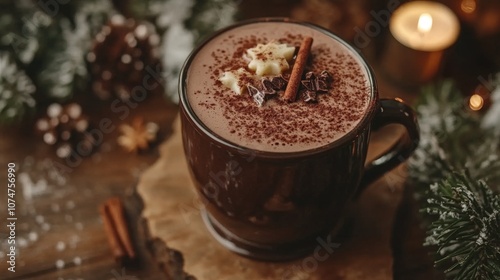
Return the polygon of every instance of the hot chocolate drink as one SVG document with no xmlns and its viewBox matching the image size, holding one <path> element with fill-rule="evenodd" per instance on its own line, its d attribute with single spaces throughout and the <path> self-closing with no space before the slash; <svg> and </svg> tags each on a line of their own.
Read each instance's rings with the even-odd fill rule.
<svg viewBox="0 0 500 280">
<path fill-rule="evenodd" d="M 352 130 L 366 114 L 372 91 L 367 70 L 360 58 L 343 44 L 320 31 L 297 23 L 271 22 L 256 22 L 228 30 L 211 39 L 193 58 L 187 71 L 186 90 L 190 106 L 204 125 L 218 136 L 238 145 L 255 150 L 271 152 L 294 152 L 314 149 L 336 141 Z M 293 51 L 298 49 L 304 36 L 310 36 L 314 39 L 304 73 L 302 85 L 309 80 L 305 73 L 312 73 L 316 79 L 325 71 L 331 76 L 325 92 L 312 92 L 314 98 L 313 102 L 306 102 L 311 89 L 304 86 L 300 88 L 295 102 L 285 102 L 281 97 L 283 91 L 279 89 L 272 92 L 276 96 L 270 99 L 267 95 L 257 103 L 251 89 L 258 90 L 262 81 L 283 77 L 282 81 L 286 83 L 294 63 Z M 280 65 L 275 69 L 261 71 L 257 68 L 252 69 L 252 59 L 250 51 L 261 45 L 264 49 L 268 45 L 277 46 L 277 51 L 288 52 L 289 59 L 281 61 L 290 65 Z M 239 85 L 234 84 L 232 88 L 221 82 L 221 77 L 228 73 L 239 75 Z M 264 62 L 276 57 L 263 57 Z M 264 50 L 260 55 L 266 55 Z"/>
<path fill-rule="evenodd" d="M 207 227 L 219 242 L 234 252 L 251 257 L 268 260 L 284 260 L 300 256 L 317 246 L 318 238 L 324 238 L 340 225 L 347 205 L 359 191 L 360 181 L 367 183 L 379 177 L 411 154 L 418 142 L 418 130 L 412 109 L 397 100 L 380 100 L 372 73 L 363 58 L 343 40 L 326 30 L 307 23 L 299 23 L 280 18 L 266 18 L 239 23 L 218 32 L 195 49 L 182 69 L 179 87 L 183 143 L 187 161 L 195 187 L 203 204 L 202 214 Z M 371 130 L 391 123 L 399 123 L 406 127 L 408 137 L 400 139 L 394 147 L 371 163 L 365 163 Z"/>
</svg>

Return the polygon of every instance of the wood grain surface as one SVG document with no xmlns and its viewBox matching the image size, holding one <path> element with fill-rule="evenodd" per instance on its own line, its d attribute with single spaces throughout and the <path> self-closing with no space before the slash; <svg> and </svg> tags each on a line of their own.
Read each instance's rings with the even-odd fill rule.
<svg viewBox="0 0 500 280">
<path fill-rule="evenodd" d="M 39 139 L 33 132 L 33 123 L 26 123 L 12 128 L 1 128 L 0 133 L 0 182 L 6 182 L 7 162 L 13 162 L 17 165 L 16 208 L 16 249 L 17 256 L 15 273 L 7 271 L 7 227 L 5 227 L 7 192 L 4 184 L 0 189 L 0 279 L 120 279 L 123 275 L 134 276 L 140 279 L 164 279 L 165 275 L 158 267 L 147 249 L 146 236 L 141 227 L 136 226 L 142 206 L 141 202 L 135 195 L 135 187 L 141 172 L 150 166 L 158 157 L 156 148 L 139 154 L 127 153 L 116 144 L 118 129 L 104 136 L 102 145 L 96 153 L 71 167 L 54 155 L 54 150 Z M 138 263 L 126 266 L 115 263 L 103 227 L 98 208 L 100 203 L 113 196 L 117 196 L 123 199 L 130 228 L 140 256 Z M 92 111 L 84 110 L 95 122 L 108 117 L 116 127 L 123 123 L 129 123 L 136 115 L 141 115 L 148 121 L 154 121 L 159 124 L 162 140 L 170 134 L 170 125 L 177 110 L 176 106 L 166 102 L 162 96 L 158 95 L 139 103 L 136 108 L 131 108 L 128 116 L 122 120 L 109 110 L 109 106 L 87 104 Z"/>
</svg>

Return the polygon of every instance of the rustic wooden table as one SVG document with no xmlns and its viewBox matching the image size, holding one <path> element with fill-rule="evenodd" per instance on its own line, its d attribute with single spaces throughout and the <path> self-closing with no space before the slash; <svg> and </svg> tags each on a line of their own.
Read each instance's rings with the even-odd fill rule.
<svg viewBox="0 0 500 280">
<path fill-rule="evenodd" d="M 12 162 L 17 166 L 16 208 L 16 238 L 17 246 L 16 273 L 7 272 L 7 229 L 5 225 L 7 217 L 7 193 L 5 184 L 1 187 L 0 200 L 2 209 L 0 213 L 0 279 L 136 279 L 122 277 L 126 275 L 135 276 L 139 279 L 165 279 L 164 275 L 146 251 L 145 235 L 137 225 L 141 209 L 141 202 L 135 195 L 135 186 L 142 171 L 158 158 L 157 148 L 139 154 L 127 153 L 117 145 L 116 139 L 119 134 L 118 129 L 104 136 L 104 141 L 97 152 L 77 165 L 70 167 L 63 161 L 56 158 L 53 150 L 32 133 L 32 124 L 27 124 L 16 128 L 1 129 L 0 148 L 0 166 L 5 168 L 0 175 L 0 182 L 6 182 L 7 163 Z M 105 235 L 98 208 L 99 204 L 111 196 L 123 197 L 132 235 L 140 256 L 140 262 L 131 266 L 124 267 L 115 263 Z M 162 96 L 154 96 L 130 110 L 130 115 L 122 121 L 104 105 L 91 112 L 92 119 L 97 122 L 103 118 L 110 118 L 116 128 L 123 122 L 129 123 L 134 116 L 143 116 L 148 121 L 156 121 L 160 126 L 160 135 L 168 136 L 171 122 L 177 110 L 176 106 L 167 103 Z"/>
</svg>

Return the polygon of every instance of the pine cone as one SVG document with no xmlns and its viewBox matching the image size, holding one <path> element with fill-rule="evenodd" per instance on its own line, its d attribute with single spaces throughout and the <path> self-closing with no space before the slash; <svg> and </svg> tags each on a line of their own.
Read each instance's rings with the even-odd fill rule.
<svg viewBox="0 0 500 280">
<path fill-rule="evenodd" d="M 47 115 L 39 119 L 36 123 L 36 131 L 41 134 L 45 143 L 56 147 L 56 155 L 61 158 L 68 158 L 72 153 L 76 153 L 80 156 L 86 156 L 91 154 L 95 149 L 98 143 L 94 136 L 89 132 L 90 128 L 88 117 L 82 114 L 82 110 L 79 104 L 73 103 L 63 106 L 57 103 L 52 103 L 47 109 Z"/>
<path fill-rule="evenodd" d="M 156 69 L 160 63 L 158 56 L 158 47 L 160 39 L 156 32 L 154 26 L 148 23 L 138 23 L 133 19 L 128 19 L 118 14 L 111 17 L 109 21 L 96 36 L 92 51 L 88 53 L 87 59 L 91 65 L 92 85 L 93 91 L 98 97 L 104 100 L 108 99 L 114 95 L 122 100 L 127 100 L 132 96 L 134 87 L 138 86 L 150 93 L 145 87 L 153 87 L 150 85 L 143 85 L 143 79 L 145 75 L 149 75 L 146 71 L 147 66 Z M 153 91 L 156 91 L 162 88 L 161 81 L 154 81 L 158 84 Z"/>
</svg>

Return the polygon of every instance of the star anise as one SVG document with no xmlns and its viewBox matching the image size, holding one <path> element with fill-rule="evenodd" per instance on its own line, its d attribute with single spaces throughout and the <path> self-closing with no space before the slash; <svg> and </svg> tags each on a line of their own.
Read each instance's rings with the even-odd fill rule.
<svg viewBox="0 0 500 280">
<path fill-rule="evenodd" d="M 117 138 L 118 144 L 122 146 L 126 151 L 131 152 L 136 152 L 140 150 L 148 149 L 150 143 L 156 140 L 157 133 L 159 129 L 157 123 L 150 122 L 145 124 L 143 118 L 138 117 L 134 119 L 131 124 L 122 124 L 119 128 L 122 133 L 123 134 Z"/>
<path fill-rule="evenodd" d="M 326 71 L 322 71 L 317 77 L 313 72 L 307 72 L 305 76 L 305 80 L 302 80 L 301 83 L 305 89 L 303 96 L 304 96 L 304 101 L 308 103 L 317 102 L 317 93 L 326 93 L 330 87 L 331 81 L 332 83 L 332 78 L 330 74 Z"/>
</svg>

